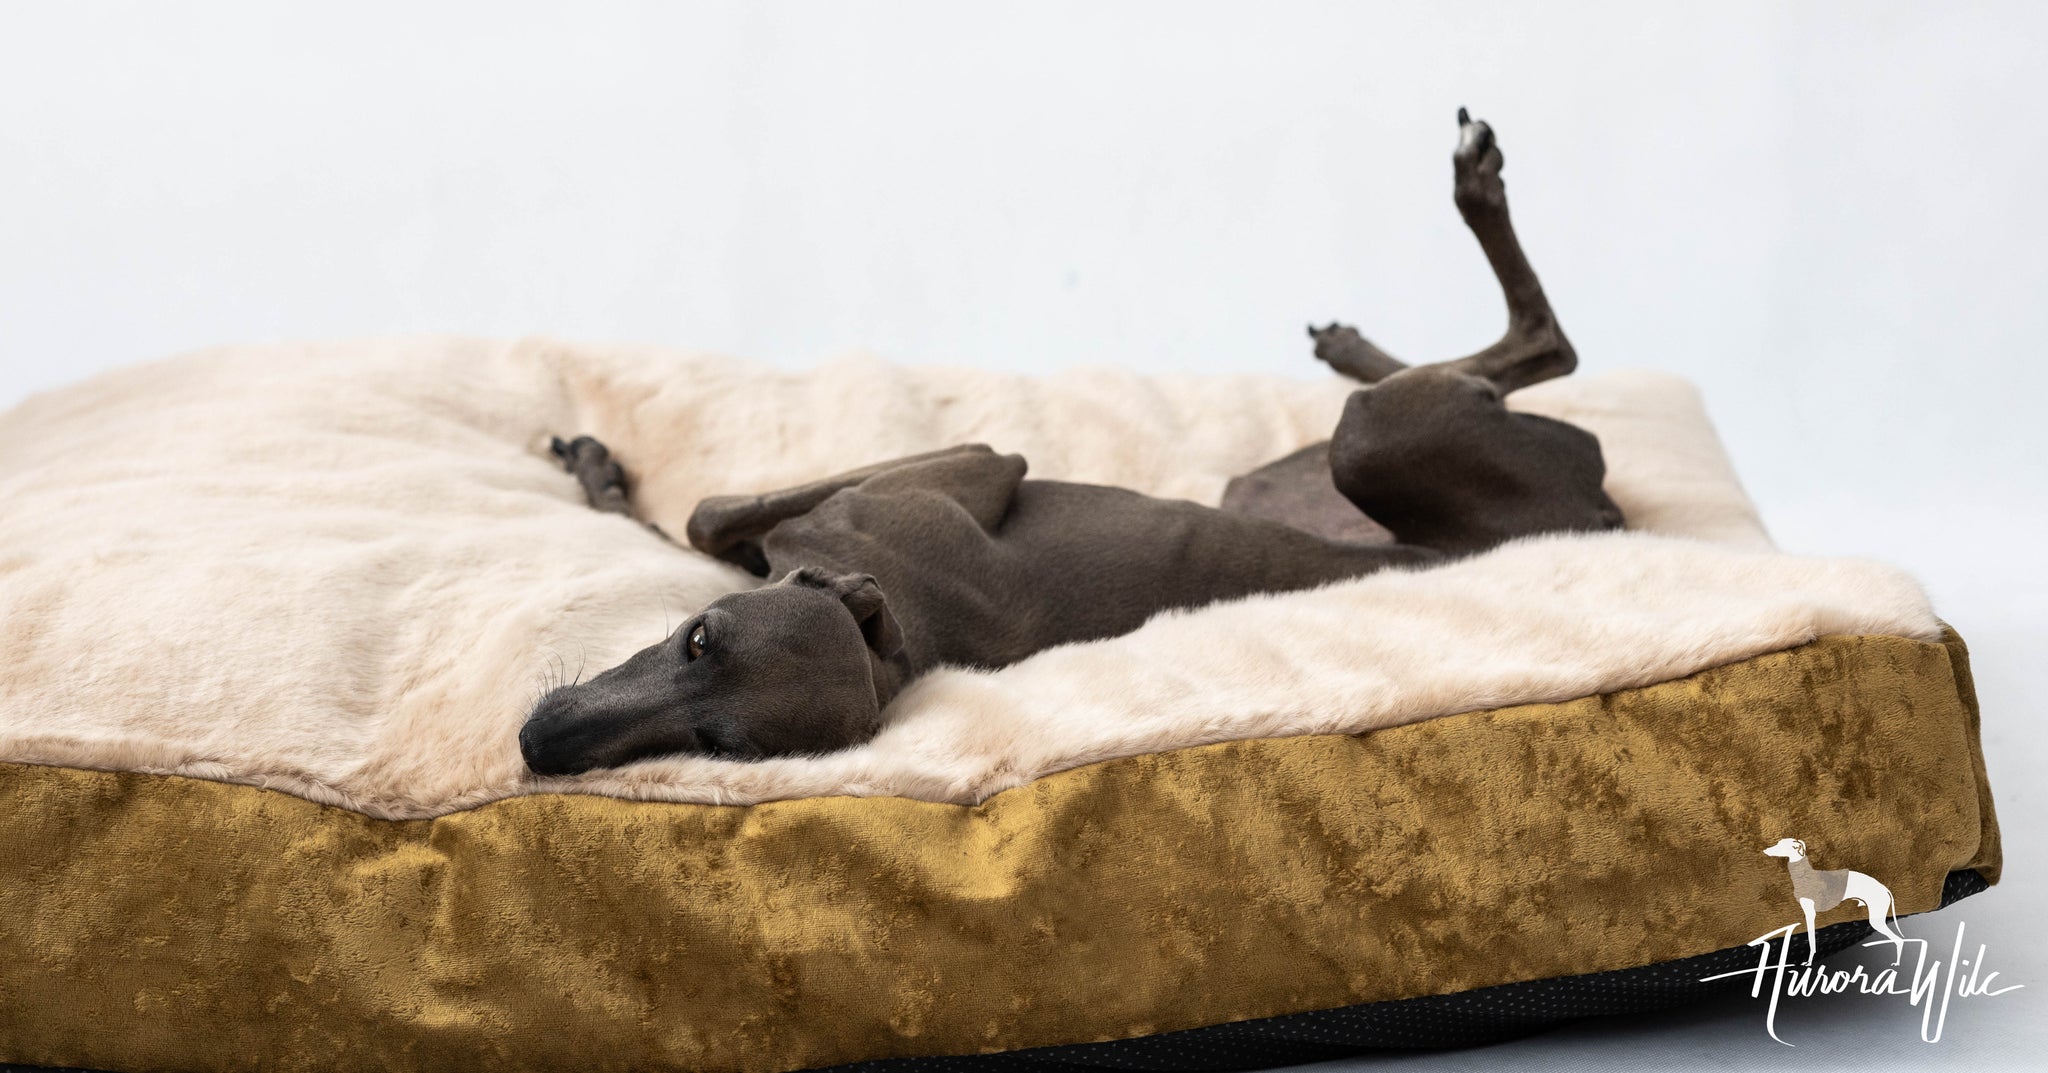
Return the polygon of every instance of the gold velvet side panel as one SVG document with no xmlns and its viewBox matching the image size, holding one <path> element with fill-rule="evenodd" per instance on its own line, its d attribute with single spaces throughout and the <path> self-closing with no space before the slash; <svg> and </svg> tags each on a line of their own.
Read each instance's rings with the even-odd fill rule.
<svg viewBox="0 0 2048 1073">
<path fill-rule="evenodd" d="M 1563 703 L 1468 714 L 1366 735 L 1246 741 L 1118 760 L 1049 777 L 971 808 L 894 799 L 809 799 L 744 808 L 641 803 L 582 796 L 530 796 L 431 821 L 385 822 L 262 789 L 169 777 L 0 764 L 0 1060 L 117 1069 L 653 1069 L 781 1071 L 879 1056 L 960 1053 L 1112 1039 L 1235 1020 L 1653 963 L 1738 945 L 1799 917 L 1783 863 L 1759 852 L 1783 836 L 1805 839 L 1817 867 L 1863 869 L 1892 887 L 1901 913 L 1932 909 L 1948 871 L 1970 866 L 1995 879 L 1999 861 L 1962 645 L 1841 636 L 1652 687 Z"/>
</svg>

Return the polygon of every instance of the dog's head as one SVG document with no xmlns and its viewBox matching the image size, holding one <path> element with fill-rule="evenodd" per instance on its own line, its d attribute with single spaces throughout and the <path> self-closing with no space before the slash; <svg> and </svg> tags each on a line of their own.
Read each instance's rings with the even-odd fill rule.
<svg viewBox="0 0 2048 1073">
<path fill-rule="evenodd" d="M 1803 841 L 1791 838 L 1784 838 L 1772 846 L 1761 851 L 1766 855 L 1793 860 L 1803 859 L 1806 855 L 1806 846 Z"/>
<path fill-rule="evenodd" d="M 551 690 L 535 707 L 518 736 L 526 765 L 538 775 L 566 775 L 666 754 L 691 753 L 742 759 L 836 750 L 868 739 L 878 728 L 886 663 L 902 649 L 902 635 L 873 576 L 836 574 L 807 567 L 774 585 L 717 599 L 664 640 L 588 681 Z"/>
</svg>

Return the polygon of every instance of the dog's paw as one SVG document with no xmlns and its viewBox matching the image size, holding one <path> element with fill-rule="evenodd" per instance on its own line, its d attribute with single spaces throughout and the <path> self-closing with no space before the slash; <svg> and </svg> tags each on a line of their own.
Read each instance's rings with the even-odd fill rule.
<svg viewBox="0 0 2048 1073">
<path fill-rule="evenodd" d="M 1362 335 L 1353 327 L 1334 321 L 1320 328 L 1312 324 L 1306 329 L 1314 344 L 1315 356 L 1320 360 L 1329 362 L 1333 356 L 1364 342 Z"/>
<path fill-rule="evenodd" d="M 1504 186 L 1500 178 L 1504 158 L 1492 128 L 1485 121 L 1472 119 L 1466 109 L 1458 109 L 1459 143 L 1454 153 L 1455 197 L 1460 209 L 1467 212 L 1485 208 L 1505 208 Z"/>
<path fill-rule="evenodd" d="M 601 466 L 610 460 L 610 453 L 603 443 L 590 436 L 582 435 L 566 442 L 558 436 L 550 438 L 550 451 L 566 471 L 574 473 L 583 467 Z"/>
<path fill-rule="evenodd" d="M 583 487 L 590 505 L 595 509 L 628 514 L 626 480 L 624 472 L 603 443 L 590 436 L 579 436 L 566 442 L 559 437 L 551 437 L 549 448 L 564 470 L 576 478 Z"/>
<path fill-rule="evenodd" d="M 1333 321 L 1322 327 L 1308 326 L 1308 333 L 1313 341 L 1314 356 L 1340 374 L 1367 384 L 1375 383 L 1407 366 L 1386 354 L 1350 326 Z"/>
</svg>

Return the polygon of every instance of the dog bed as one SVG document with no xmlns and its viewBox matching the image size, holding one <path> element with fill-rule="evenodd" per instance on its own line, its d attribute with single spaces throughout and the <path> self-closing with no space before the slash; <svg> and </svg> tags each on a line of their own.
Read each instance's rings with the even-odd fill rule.
<svg viewBox="0 0 2048 1073">
<path fill-rule="evenodd" d="M 642 510 L 672 532 L 702 495 L 782 486 L 869 461 L 975 439 L 1027 455 L 1035 472 L 1215 502 L 1229 477 L 1325 435 L 1348 388 L 1338 381 L 1073 373 L 1037 378 L 847 361 L 804 374 L 629 348 L 422 341 L 223 350 L 121 372 L 25 403 L 0 421 L 0 626 L 10 661 L 0 672 L 0 874 L 0 1061 L 111 1069 L 533 1068 L 788 1070 L 898 1061 L 924 1068 L 1231 1068 L 1386 1046 L 1462 1044 L 1576 1015 L 1644 1008 L 1686 996 L 1753 938 L 1799 918 L 1783 864 L 1760 851 L 1783 836 L 1805 839 L 1816 865 L 1876 875 L 1909 915 L 1995 882 L 2000 858 L 1964 651 L 1908 577 L 1876 563 L 1790 556 L 1772 549 L 1688 387 L 1647 372 L 1573 378 L 1517 393 L 1515 403 L 1598 431 L 1631 532 L 1524 540 L 1460 563 L 1164 615 L 1129 636 L 1050 651 L 1002 671 L 944 670 L 899 696 L 874 742 L 836 754 L 744 764 L 690 757 L 558 780 L 524 773 L 514 734 L 545 683 L 606 668 L 715 595 L 756 582 L 621 518 L 590 512 L 544 450 L 551 433 L 597 434 L 629 464 Z M 1847 906 L 1822 916 L 1831 946 L 1856 938 Z"/>
</svg>

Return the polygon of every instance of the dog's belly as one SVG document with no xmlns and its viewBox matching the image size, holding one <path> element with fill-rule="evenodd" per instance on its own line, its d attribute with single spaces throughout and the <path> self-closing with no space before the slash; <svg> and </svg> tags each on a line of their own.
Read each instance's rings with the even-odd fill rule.
<svg viewBox="0 0 2048 1073">
<path fill-rule="evenodd" d="M 1362 544 L 1392 544 L 1393 534 L 1365 514 L 1338 491 L 1330 474 L 1327 443 L 1317 443 L 1228 482 L 1221 504 L 1221 509 L 1274 521 L 1334 541 Z"/>
<path fill-rule="evenodd" d="M 871 495 L 854 488 L 837 494 L 806 515 L 783 522 L 763 542 L 775 577 L 803 565 L 875 576 L 905 634 L 906 652 L 918 670 L 941 664 L 993 667 L 1007 665 L 1048 647 L 1126 634 L 1163 610 L 1194 607 L 1255 593 L 1303 588 L 1389 566 L 1431 561 L 1435 553 L 1398 544 L 1340 544 L 1270 520 L 1104 486 L 1030 480 L 1019 483 L 1008 512 L 992 534 L 956 503 L 940 495 Z"/>
<path fill-rule="evenodd" d="M 1160 611 L 1191 608 L 1253 594 L 1305 588 L 1383 568 L 1435 560 L 1435 552 L 1388 543 L 1373 545 L 1339 543 L 1263 518 L 1221 510 L 1181 500 L 1155 498 L 1124 489 L 1050 481 L 1024 481 L 994 540 L 1009 571 L 1014 601 L 1032 627 L 1028 640 L 1036 648 L 1119 635 L 1134 630 Z"/>
</svg>

